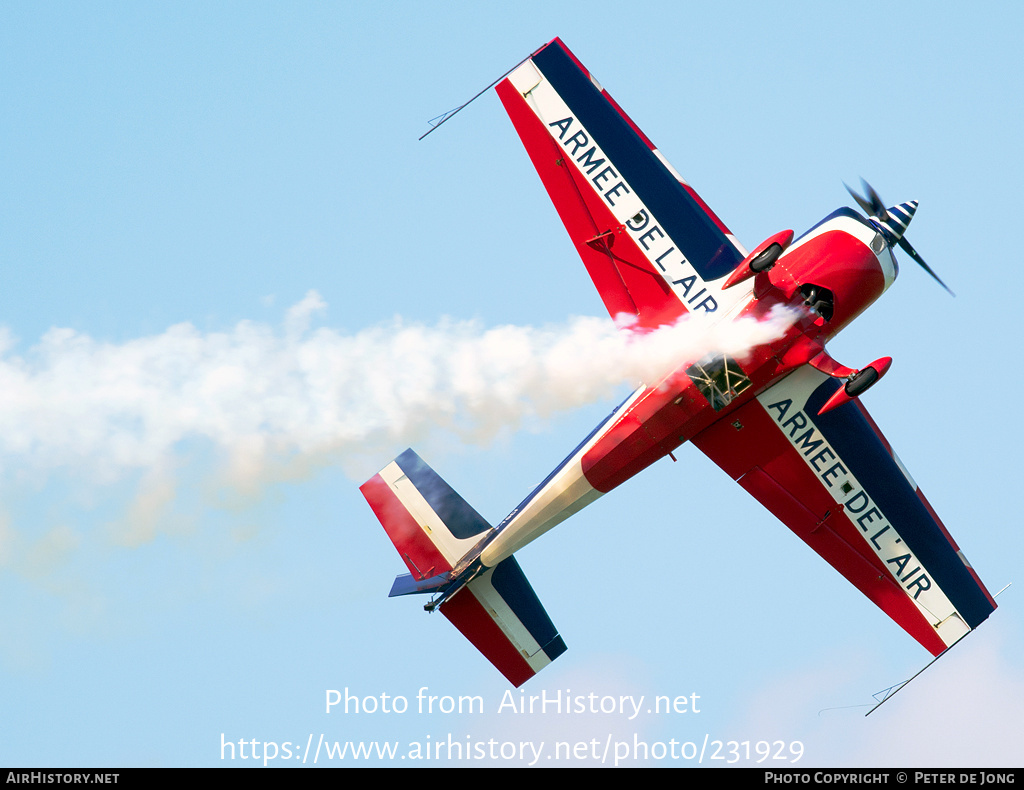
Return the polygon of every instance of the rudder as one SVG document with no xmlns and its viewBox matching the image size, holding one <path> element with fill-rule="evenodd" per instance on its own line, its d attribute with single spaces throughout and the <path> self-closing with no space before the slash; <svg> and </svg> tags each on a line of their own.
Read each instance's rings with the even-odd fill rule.
<svg viewBox="0 0 1024 790">
<path fill-rule="evenodd" d="M 359 488 L 416 580 L 422 580 L 447 572 L 479 541 L 480 535 L 492 527 L 427 464 L 413 450 L 408 449 Z"/>
</svg>

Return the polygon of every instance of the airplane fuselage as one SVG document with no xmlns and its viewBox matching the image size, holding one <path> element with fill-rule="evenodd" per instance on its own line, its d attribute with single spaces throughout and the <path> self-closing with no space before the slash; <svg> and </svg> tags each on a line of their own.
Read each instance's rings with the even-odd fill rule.
<svg viewBox="0 0 1024 790">
<path fill-rule="evenodd" d="M 662 381 L 642 385 L 591 434 L 536 490 L 503 520 L 479 556 L 484 566 L 492 567 L 548 530 L 674 450 L 757 395 L 772 384 L 823 353 L 825 342 L 848 324 L 887 289 L 898 273 L 889 245 L 874 226 L 851 209 L 839 209 L 794 242 L 769 270 L 759 273 L 745 284 L 749 292 L 715 320 L 724 321 L 745 317 L 765 318 L 780 306 L 788 306 L 796 318 L 779 338 L 752 348 L 740 358 L 718 357 L 707 360 L 685 360 Z"/>
</svg>

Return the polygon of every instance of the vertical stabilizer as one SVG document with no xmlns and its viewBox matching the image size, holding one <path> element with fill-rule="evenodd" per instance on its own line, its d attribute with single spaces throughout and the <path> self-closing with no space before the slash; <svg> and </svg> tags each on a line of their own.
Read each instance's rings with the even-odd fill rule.
<svg viewBox="0 0 1024 790">
<path fill-rule="evenodd" d="M 521 685 L 567 649 L 517 562 L 510 557 L 478 573 L 482 564 L 475 558 L 492 527 L 411 449 L 407 450 L 359 488 L 362 492 L 412 574 L 397 578 L 391 595 L 454 590 L 438 609 L 516 686 Z M 476 560 L 470 571 L 477 574 L 466 584 L 467 573 L 451 573 L 461 560 L 465 569 L 469 560 Z"/>
</svg>

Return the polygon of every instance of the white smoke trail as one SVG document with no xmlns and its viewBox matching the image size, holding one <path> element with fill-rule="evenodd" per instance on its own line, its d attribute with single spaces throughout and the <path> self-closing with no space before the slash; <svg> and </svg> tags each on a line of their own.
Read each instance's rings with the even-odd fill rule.
<svg viewBox="0 0 1024 790">
<path fill-rule="evenodd" d="M 161 334 L 117 344 L 100 342 L 70 329 L 52 329 L 24 356 L 14 353 L 10 335 L 0 336 L 0 472 L 69 470 L 106 484 L 137 472 L 156 481 L 172 466 L 183 442 L 205 440 L 224 457 L 227 482 L 241 490 L 304 474 L 323 465 L 373 457 L 371 473 L 390 458 L 380 454 L 400 450 L 434 431 L 451 431 L 463 442 L 482 443 L 529 420 L 612 396 L 621 384 L 655 380 L 680 363 L 716 351 L 740 356 L 753 345 L 779 335 L 792 319 L 787 315 L 714 327 L 694 319 L 642 336 L 618 330 L 608 319 L 580 318 L 545 329 L 516 326 L 483 329 L 473 322 L 444 321 L 433 327 L 396 322 L 347 335 L 329 328 L 309 329 L 311 317 L 326 306 L 312 291 L 288 312 L 282 329 L 246 321 L 227 332 L 202 333 L 188 323 L 174 326 Z M 154 482 L 148 495 L 162 501 L 169 497 L 165 484 Z"/>
</svg>

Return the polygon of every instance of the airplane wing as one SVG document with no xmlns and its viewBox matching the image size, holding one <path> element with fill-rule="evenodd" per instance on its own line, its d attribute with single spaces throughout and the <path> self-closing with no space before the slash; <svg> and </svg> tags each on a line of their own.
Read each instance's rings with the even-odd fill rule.
<svg viewBox="0 0 1024 790">
<path fill-rule="evenodd" d="M 742 288 L 721 291 L 721 285 L 747 254 L 724 225 L 557 37 L 526 60 L 495 87 L 611 316 L 646 328 L 672 322 L 688 311 L 714 312 L 725 308 L 744 296 Z"/>
<path fill-rule="evenodd" d="M 934 655 L 939 654 L 987 618 L 997 605 L 862 405 L 855 400 L 822 415 L 816 413 L 841 383 L 805 365 L 696 437 L 692 442 Z"/>
</svg>

